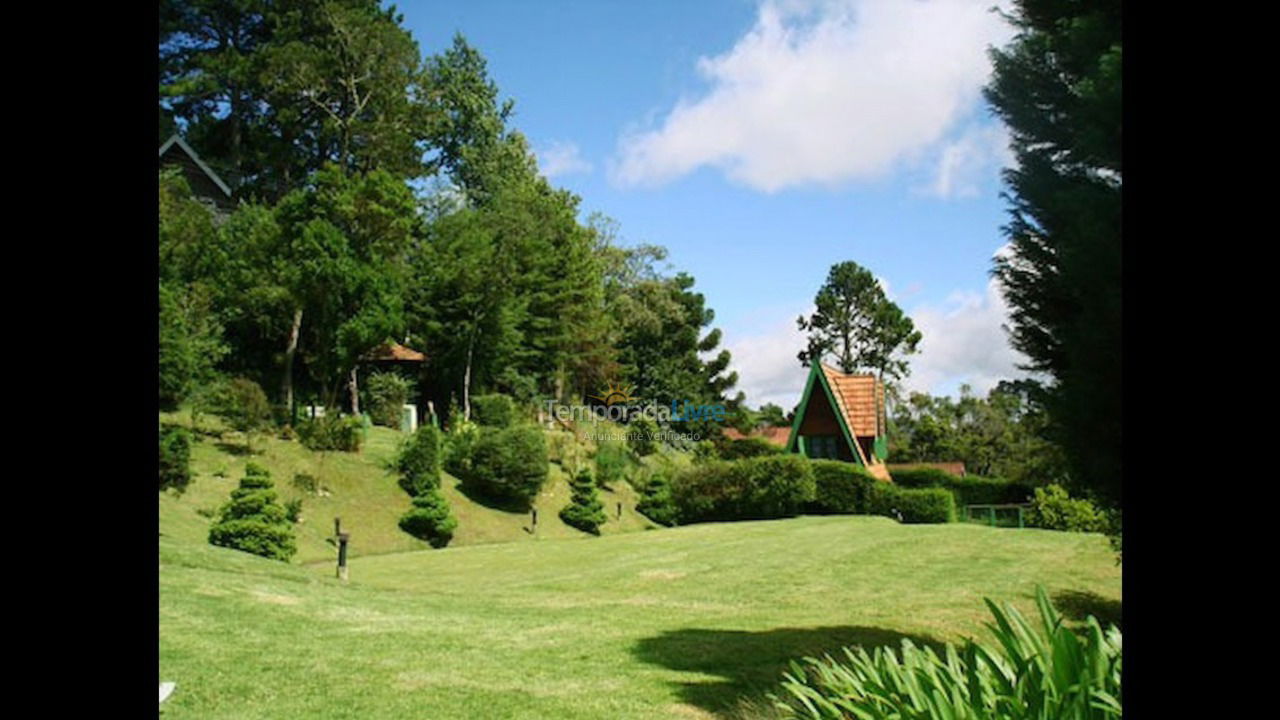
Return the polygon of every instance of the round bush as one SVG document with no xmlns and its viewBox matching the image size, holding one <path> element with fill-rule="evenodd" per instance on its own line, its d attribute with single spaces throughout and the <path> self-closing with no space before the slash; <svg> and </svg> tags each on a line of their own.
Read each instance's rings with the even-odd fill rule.
<svg viewBox="0 0 1280 720">
<path fill-rule="evenodd" d="M 1065 489 L 1057 484 L 1035 489 L 1032 505 L 1027 514 L 1027 522 L 1032 527 L 1054 530 L 1076 532 L 1106 532 L 1110 524 L 1105 514 L 1101 512 L 1087 499 L 1070 497 Z"/>
<path fill-rule="evenodd" d="M 482 426 L 502 428 L 511 426 L 516 420 L 516 408 L 511 397 L 501 394 L 489 394 L 475 397 L 471 399 L 471 420 Z"/>
<path fill-rule="evenodd" d="M 374 372 L 365 380 L 364 387 L 366 398 L 366 406 L 373 423 L 382 426 L 400 430 L 404 404 L 408 403 L 413 393 L 413 382 L 394 372 Z"/>
<path fill-rule="evenodd" d="M 548 472 L 547 446 L 542 431 L 535 426 L 516 426 L 507 428 L 484 428 L 475 443 L 472 459 L 470 476 L 466 482 L 485 495 L 495 499 L 511 500 L 527 505 L 540 491 L 546 480 Z"/>
</svg>

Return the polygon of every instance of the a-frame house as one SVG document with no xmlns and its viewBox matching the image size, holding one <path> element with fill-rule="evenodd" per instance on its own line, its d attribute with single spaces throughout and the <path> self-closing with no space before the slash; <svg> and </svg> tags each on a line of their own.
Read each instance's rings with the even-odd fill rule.
<svg viewBox="0 0 1280 720">
<path fill-rule="evenodd" d="M 892 481 L 883 460 L 887 454 L 886 422 L 883 384 L 874 375 L 845 373 L 824 363 L 814 363 L 811 368 L 793 423 L 786 447 L 787 452 L 803 454 L 811 458 L 835 459 L 862 465 L 874 476 L 882 480 Z"/>
</svg>

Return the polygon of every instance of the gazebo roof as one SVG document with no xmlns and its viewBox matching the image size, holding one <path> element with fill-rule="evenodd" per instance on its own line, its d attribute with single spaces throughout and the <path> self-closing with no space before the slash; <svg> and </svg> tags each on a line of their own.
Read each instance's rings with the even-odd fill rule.
<svg viewBox="0 0 1280 720">
<path fill-rule="evenodd" d="M 425 354 L 394 342 L 387 342 L 375 348 L 364 355 L 363 360 L 376 362 L 383 361 L 406 362 L 426 362 Z"/>
</svg>

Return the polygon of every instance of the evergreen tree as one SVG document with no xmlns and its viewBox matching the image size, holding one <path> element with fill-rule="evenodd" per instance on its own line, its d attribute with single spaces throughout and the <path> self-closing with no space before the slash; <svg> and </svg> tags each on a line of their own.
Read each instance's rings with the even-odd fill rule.
<svg viewBox="0 0 1280 720">
<path fill-rule="evenodd" d="M 1066 2 L 1059 0 L 1018 0 L 1010 19 L 1019 33 L 1007 48 L 993 51 L 994 72 L 986 97 L 1010 129 L 1016 165 L 1004 172 L 1010 202 L 1009 251 L 996 257 L 994 268 L 1011 308 L 1012 344 L 1031 359 L 1028 367 L 1051 377 L 1036 392 L 1049 413 L 1051 435 L 1060 442 L 1071 464 L 1071 483 L 1113 506 L 1120 505 L 1122 427 L 1120 338 L 1121 298 L 1121 3 L 1117 0 Z"/>
<path fill-rule="evenodd" d="M 606 522 L 606 517 L 596 488 L 596 484 L 589 469 L 583 468 L 571 482 L 571 502 L 560 511 L 559 516 L 566 524 L 583 531 L 598 535 L 600 526 Z"/>
<path fill-rule="evenodd" d="M 246 472 L 237 489 L 232 491 L 230 501 L 223 506 L 209 532 L 209 542 L 214 545 L 243 551 L 277 560 L 288 561 L 297 551 L 292 526 L 283 507 L 277 502 L 278 498 L 267 470 L 253 463 L 246 465 Z"/>
<path fill-rule="evenodd" d="M 815 312 L 809 318 L 801 317 L 797 319 L 798 329 L 808 332 L 808 347 L 799 353 L 800 362 L 806 367 L 833 353 L 841 370 L 846 373 L 870 370 L 889 380 L 901 378 L 907 371 L 907 362 L 900 357 L 914 352 L 922 337 L 912 322 L 897 305 L 888 299 L 883 288 L 870 271 L 850 260 L 832 265 L 826 281 L 815 297 Z"/>
</svg>

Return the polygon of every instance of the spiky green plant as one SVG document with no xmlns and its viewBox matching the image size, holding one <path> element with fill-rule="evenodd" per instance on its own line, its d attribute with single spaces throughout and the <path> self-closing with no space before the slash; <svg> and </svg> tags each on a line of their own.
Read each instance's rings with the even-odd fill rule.
<svg viewBox="0 0 1280 720">
<path fill-rule="evenodd" d="M 845 660 L 807 658 L 791 664 L 791 672 L 784 674 L 785 697 L 770 696 L 785 716 L 823 720 L 1099 720 L 1122 717 L 1121 690 L 1121 631 L 1113 625 L 1104 631 L 1093 616 L 1088 617 L 1082 637 L 1065 625 L 1041 586 L 1037 586 L 1036 597 L 1041 623 L 1034 627 L 1010 604 L 999 607 L 989 599 L 985 601 L 996 622 L 988 624 L 1000 647 L 992 649 L 971 640 L 960 650 L 948 642 L 941 656 L 931 648 L 920 648 L 904 639 L 899 655 L 889 648 L 844 648 Z"/>
</svg>

